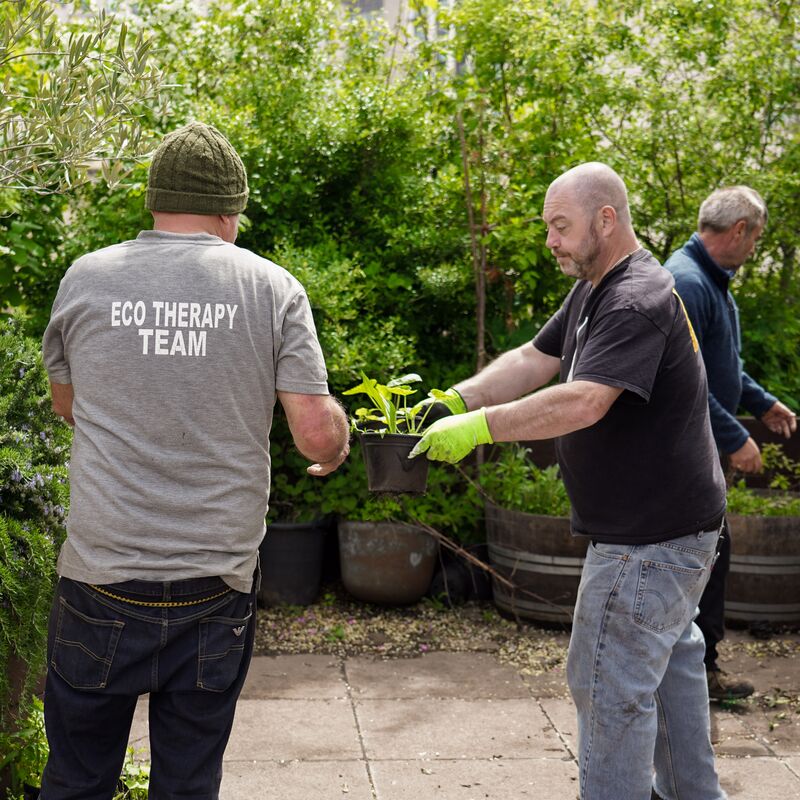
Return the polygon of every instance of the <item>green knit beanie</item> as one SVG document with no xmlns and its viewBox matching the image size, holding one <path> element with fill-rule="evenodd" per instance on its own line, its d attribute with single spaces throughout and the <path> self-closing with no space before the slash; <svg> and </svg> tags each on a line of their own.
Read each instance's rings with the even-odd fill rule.
<svg viewBox="0 0 800 800">
<path fill-rule="evenodd" d="M 248 196 L 247 178 L 243 163 L 230 142 L 214 127 L 198 122 L 193 122 L 168 134 L 156 150 L 150 167 L 145 204 L 146 208 L 153 211 L 214 215 L 240 213 L 246 208 Z"/>
</svg>

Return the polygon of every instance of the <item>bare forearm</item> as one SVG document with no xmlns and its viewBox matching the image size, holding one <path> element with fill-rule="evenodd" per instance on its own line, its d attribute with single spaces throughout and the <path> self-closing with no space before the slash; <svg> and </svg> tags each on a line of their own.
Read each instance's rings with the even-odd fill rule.
<svg viewBox="0 0 800 800">
<path fill-rule="evenodd" d="M 552 438 L 591 426 L 603 417 L 620 393 L 620 389 L 584 381 L 576 381 L 547 388 L 518 400 L 487 408 L 487 419 L 491 435 L 495 442 L 536 440 Z"/>
<path fill-rule="evenodd" d="M 72 384 L 59 384 L 50 382 L 52 406 L 54 413 L 63 418 L 65 422 L 71 426 L 75 425 L 72 411 L 74 398 L 74 390 Z"/>
<path fill-rule="evenodd" d="M 526 344 L 502 355 L 473 377 L 459 383 L 454 387 L 462 397 L 468 409 L 472 410 L 485 406 L 497 406 L 524 396 L 546 384 L 557 373 L 560 364 L 559 359 L 547 356 L 533 348 L 532 344 Z"/>
<path fill-rule="evenodd" d="M 302 431 L 292 431 L 296 446 L 308 460 L 324 463 L 334 460 L 346 447 L 349 439 L 349 429 L 346 415 L 342 407 L 332 396 L 313 426 L 308 426 Z"/>
</svg>

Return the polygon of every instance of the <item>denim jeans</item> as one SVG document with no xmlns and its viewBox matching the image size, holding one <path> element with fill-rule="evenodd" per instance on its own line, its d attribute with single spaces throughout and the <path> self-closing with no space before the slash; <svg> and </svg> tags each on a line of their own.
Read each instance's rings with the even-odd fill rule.
<svg viewBox="0 0 800 800">
<path fill-rule="evenodd" d="M 723 800 L 726 796 L 719 786 L 711 743 L 703 638 L 693 619 L 715 557 L 719 531 L 696 533 L 656 544 L 644 545 L 592 544 L 588 550 L 576 604 L 567 665 L 568 682 L 578 713 L 580 792 L 582 800 L 650 800 L 652 787 L 663 800 Z"/>
<path fill-rule="evenodd" d="M 248 669 L 255 632 L 255 585 L 250 595 L 230 590 L 220 578 L 202 578 L 160 583 L 135 580 L 95 587 L 63 578 L 59 582 L 51 613 L 48 640 L 48 667 L 44 706 L 50 754 L 42 779 L 41 800 L 111 800 L 122 768 L 132 719 L 139 695 L 149 694 L 149 727 L 151 758 L 149 800 L 217 800 L 222 773 L 222 758 L 233 724 L 235 706 Z M 134 604 L 111 597 L 105 592 L 138 602 Z"/>
</svg>

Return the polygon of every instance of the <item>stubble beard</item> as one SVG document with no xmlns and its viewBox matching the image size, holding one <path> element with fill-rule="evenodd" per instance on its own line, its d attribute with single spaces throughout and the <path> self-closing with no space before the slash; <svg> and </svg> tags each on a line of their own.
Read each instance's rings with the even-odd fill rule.
<svg viewBox="0 0 800 800">
<path fill-rule="evenodd" d="M 560 266 L 565 275 L 581 280 L 588 280 L 592 274 L 596 271 L 598 259 L 601 253 L 601 242 L 594 223 L 592 223 L 589 229 L 588 239 L 582 251 L 571 257 L 567 263 Z"/>
</svg>

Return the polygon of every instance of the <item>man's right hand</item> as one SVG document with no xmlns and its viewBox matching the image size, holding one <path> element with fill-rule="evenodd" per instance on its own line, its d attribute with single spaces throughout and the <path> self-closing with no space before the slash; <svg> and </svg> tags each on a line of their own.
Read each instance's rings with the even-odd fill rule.
<svg viewBox="0 0 800 800">
<path fill-rule="evenodd" d="M 729 455 L 730 466 L 738 471 L 746 473 L 754 473 L 761 472 L 763 465 L 760 451 L 756 443 L 752 438 L 748 438 L 745 443 L 740 449 Z"/>
<path fill-rule="evenodd" d="M 334 471 L 345 461 L 349 454 L 350 450 L 349 442 L 347 442 L 344 447 L 335 458 L 326 462 L 316 463 L 307 468 L 308 474 L 317 477 L 322 477 L 329 474 Z"/>
</svg>

